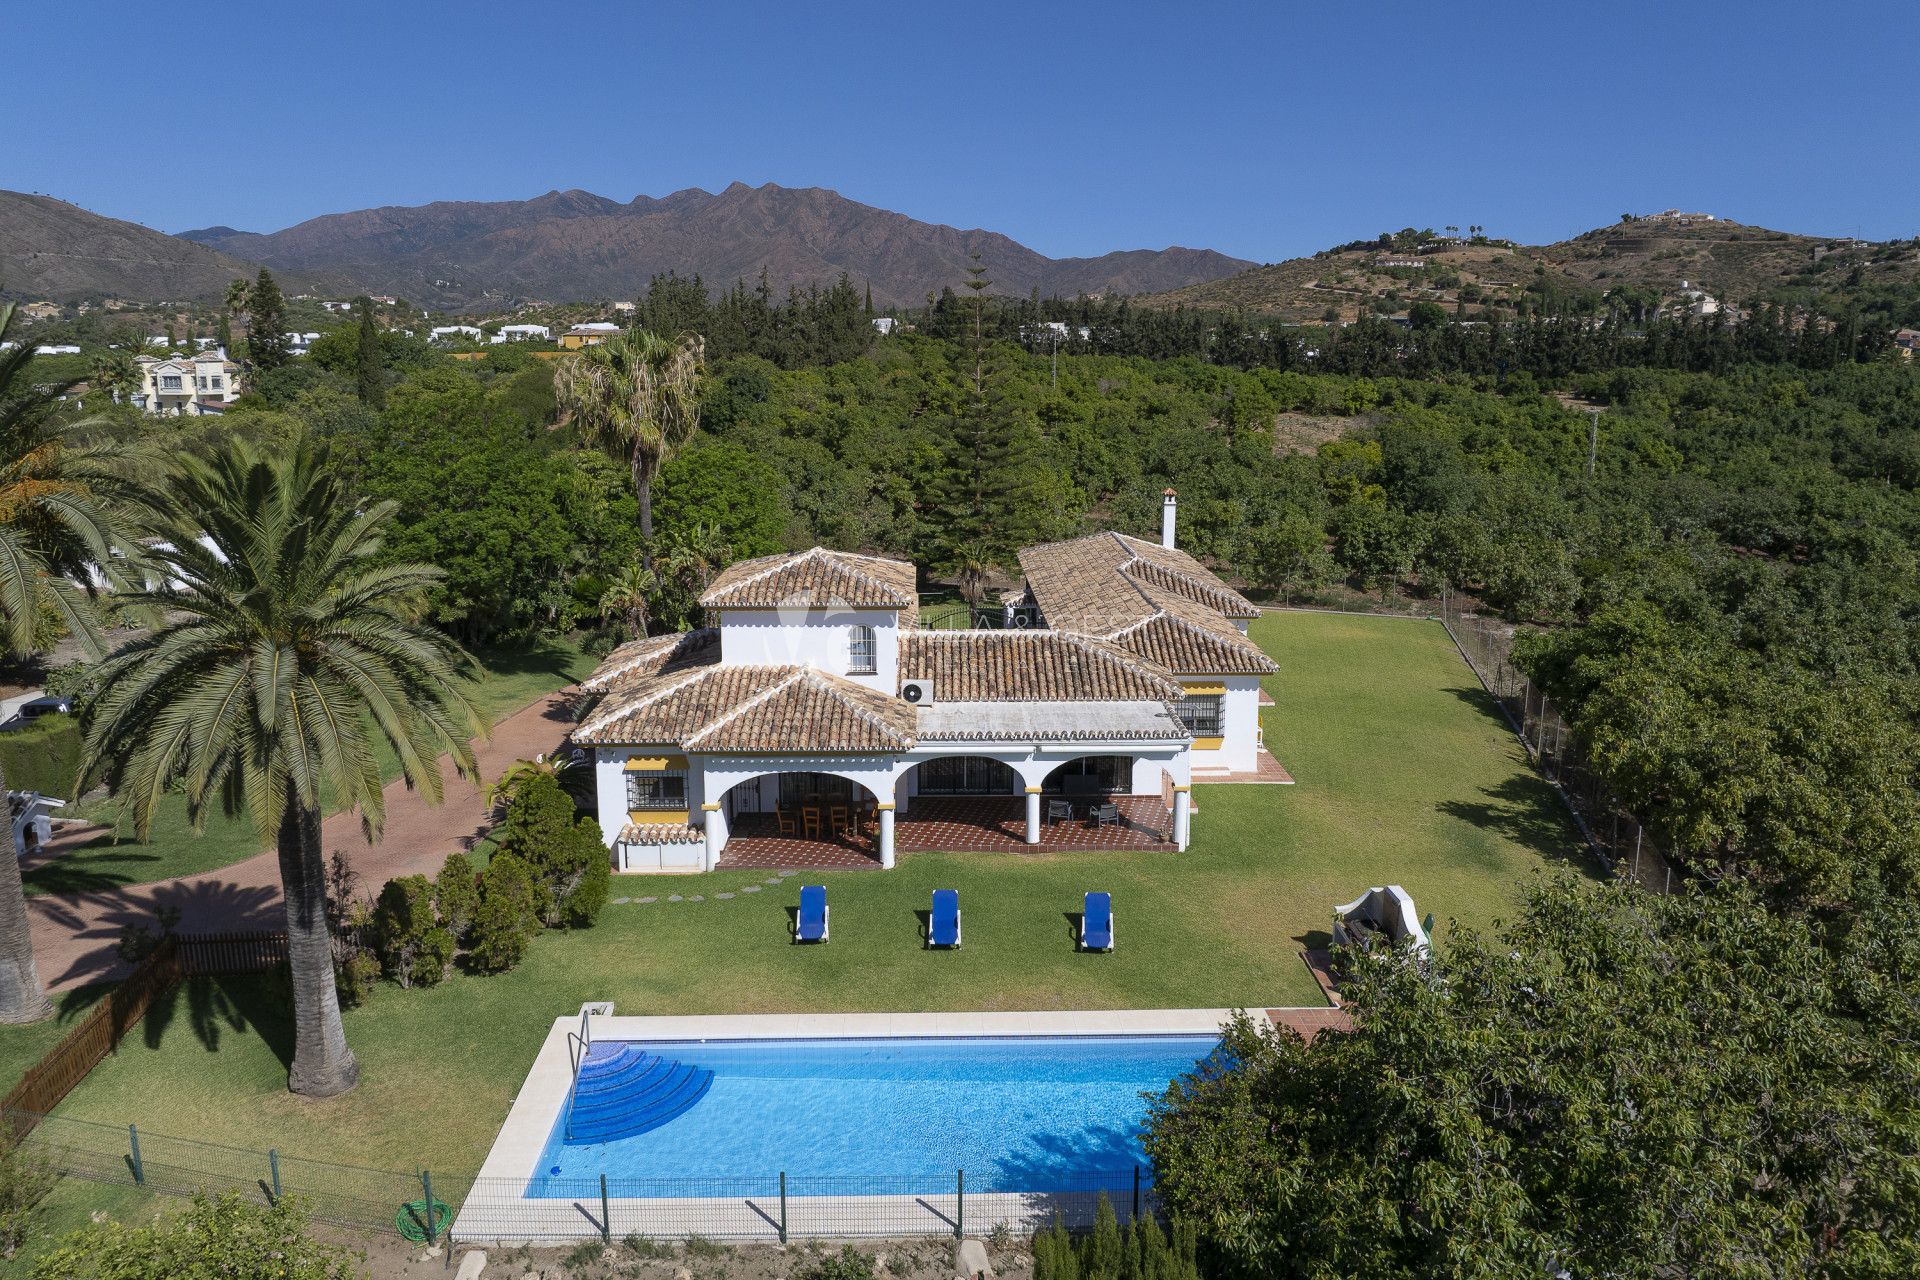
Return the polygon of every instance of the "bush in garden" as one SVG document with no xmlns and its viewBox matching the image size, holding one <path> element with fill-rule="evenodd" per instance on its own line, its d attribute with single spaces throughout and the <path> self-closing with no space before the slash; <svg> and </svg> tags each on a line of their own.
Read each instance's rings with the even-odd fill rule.
<svg viewBox="0 0 1920 1280">
<path fill-rule="evenodd" d="M 393 879 L 384 886 L 370 919 L 374 945 L 385 973 L 404 988 L 435 985 L 443 979 L 455 949 L 453 935 L 441 925 L 435 910 L 434 884 L 421 874 Z"/>
<path fill-rule="evenodd" d="M 1098 1200 L 1094 1230 L 1077 1239 L 1068 1233 L 1056 1215 L 1053 1227 L 1036 1235 L 1033 1242 L 1033 1280 L 1199 1280 L 1196 1233 L 1190 1226 L 1175 1221 L 1171 1239 L 1151 1213 L 1135 1219 L 1123 1233 L 1110 1203 L 1103 1192 Z"/>
<path fill-rule="evenodd" d="M 491 834 L 501 850 L 522 859 L 534 878 L 536 914 L 548 926 L 590 927 L 610 892 L 611 858 L 601 841 L 598 823 L 580 816 L 576 803 L 550 774 L 530 774 L 516 787 L 502 819 Z"/>
<path fill-rule="evenodd" d="M 14 1142 L 10 1127 L 0 1118 L 0 1259 L 11 1258 L 34 1231 L 40 1211 L 40 1203 L 54 1183 L 55 1176 L 45 1157 Z"/>
<path fill-rule="evenodd" d="M 539 928 L 534 881 L 525 863 L 518 856 L 503 850 L 494 855 L 480 881 L 479 899 L 469 935 L 469 958 L 474 968 L 482 972 L 502 972 L 513 968 L 523 956 L 531 936 Z"/>
<path fill-rule="evenodd" d="M 341 1246 L 317 1242 L 308 1235 L 309 1216 L 297 1197 L 288 1196 L 271 1205 L 260 1205 L 233 1193 L 213 1198 L 201 1191 L 181 1212 L 164 1214 L 136 1226 L 102 1221 L 72 1234 L 33 1264 L 33 1280 L 196 1280 L 217 1277 L 273 1277 L 277 1280 L 351 1280 L 364 1275 L 364 1254 Z"/>
<path fill-rule="evenodd" d="M 464 944 L 472 925 L 479 900 L 478 876 L 466 854 L 457 852 L 448 856 L 434 884 L 434 905 L 442 925 L 452 936 L 456 944 Z"/>
</svg>

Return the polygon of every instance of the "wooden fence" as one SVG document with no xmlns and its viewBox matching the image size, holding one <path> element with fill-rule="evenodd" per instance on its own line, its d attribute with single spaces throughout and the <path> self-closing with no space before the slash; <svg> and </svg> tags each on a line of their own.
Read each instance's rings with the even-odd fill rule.
<svg viewBox="0 0 1920 1280">
<path fill-rule="evenodd" d="M 186 978 L 266 973 L 288 963 L 288 935 L 283 931 L 168 936 L 65 1035 L 0 1101 L 0 1114 L 12 1114 L 16 1138 L 25 1136 L 39 1117 L 53 1110 L 136 1027 L 152 1005 Z M 360 930 L 351 928 L 333 937 L 337 959 L 361 946 Z"/>
</svg>

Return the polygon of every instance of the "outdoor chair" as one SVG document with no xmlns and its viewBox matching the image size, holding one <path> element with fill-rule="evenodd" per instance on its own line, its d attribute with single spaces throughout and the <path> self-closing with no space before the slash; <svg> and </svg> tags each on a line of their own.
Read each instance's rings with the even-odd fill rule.
<svg viewBox="0 0 1920 1280">
<path fill-rule="evenodd" d="M 800 897 L 800 904 L 793 937 L 796 943 L 827 942 L 829 930 L 829 910 L 825 887 L 820 885 L 802 886 Z"/>
<path fill-rule="evenodd" d="M 1074 809 L 1071 801 L 1062 799 L 1049 799 L 1046 803 L 1046 824 L 1051 825 L 1057 821 L 1064 821 L 1071 822 L 1074 818 Z"/>
<path fill-rule="evenodd" d="M 797 836 L 799 832 L 798 824 L 790 810 L 782 808 L 776 811 L 778 833 L 782 836 Z"/>
<path fill-rule="evenodd" d="M 957 890 L 937 889 L 932 892 L 932 907 L 930 915 L 927 944 L 931 948 L 960 948 L 962 941 L 962 928 L 961 913 Z"/>
<path fill-rule="evenodd" d="M 851 827 L 850 811 L 847 806 L 835 805 L 830 808 L 828 814 L 828 830 L 835 835 L 845 834 Z"/>
<path fill-rule="evenodd" d="M 818 837 L 821 833 L 821 810 L 816 806 L 806 806 L 801 809 L 802 827 L 802 833 L 808 837 Z"/>
<path fill-rule="evenodd" d="M 1092 815 L 1095 821 L 1096 828 L 1103 828 L 1109 825 L 1121 825 L 1121 816 L 1119 807 L 1116 803 L 1109 802 L 1096 805 Z"/>
<path fill-rule="evenodd" d="M 1110 951 L 1114 949 L 1114 925 L 1110 893 L 1090 890 L 1084 896 L 1080 935 L 1081 949 L 1088 951 Z"/>
</svg>

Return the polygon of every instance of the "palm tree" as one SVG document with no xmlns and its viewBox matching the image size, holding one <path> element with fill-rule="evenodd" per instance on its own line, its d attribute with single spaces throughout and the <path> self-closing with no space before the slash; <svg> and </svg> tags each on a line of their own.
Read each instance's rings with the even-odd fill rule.
<svg viewBox="0 0 1920 1280">
<path fill-rule="evenodd" d="M 671 542 L 667 559 L 667 575 L 683 580 L 695 597 L 703 594 L 715 576 L 733 560 L 732 547 L 716 525 L 698 521 Z"/>
<path fill-rule="evenodd" d="M 623 567 L 608 584 L 599 601 L 599 610 L 602 618 L 624 618 L 633 638 L 645 637 L 652 610 L 652 602 L 660 589 L 660 580 L 653 570 L 645 564 L 634 563 Z"/>
<path fill-rule="evenodd" d="M 554 380 L 560 408 L 574 417 L 585 439 L 629 466 L 639 509 L 644 564 L 652 567 L 652 480 L 660 467 L 697 428 L 699 416 L 697 392 L 704 361 L 704 340 L 697 335 L 683 334 L 672 340 L 638 329 L 583 350 L 560 363 Z"/>
<path fill-rule="evenodd" d="M 103 648 L 89 588 L 89 566 L 111 566 L 111 547 L 129 542 L 121 525 L 120 490 L 106 449 L 77 443 L 74 434 L 88 423 L 63 428 L 53 420 L 60 397 L 76 380 L 37 385 L 29 381 L 33 344 L 22 340 L 0 349 L 0 630 L 7 654 L 21 656 L 44 646 L 46 617 L 55 615 L 96 656 Z M 17 860 L 10 849 L 0 851 L 0 1023 L 35 1022 L 54 1012 L 40 984 L 32 950 L 28 914 Z M 11 339 L 15 309 L 0 304 L 0 344 Z"/>
<path fill-rule="evenodd" d="M 304 1096 L 332 1096 L 352 1088 L 359 1072 L 341 1024 L 325 898 L 326 871 L 320 835 L 322 797 L 359 809 L 367 838 L 377 839 L 385 817 L 376 738 L 389 744 L 408 782 L 436 803 L 442 791 L 437 756 L 449 752 L 463 776 L 475 773 L 468 737 L 481 727 L 454 679 L 470 660 L 448 637 L 418 622 L 421 597 L 442 575 L 429 565 L 382 563 L 383 539 L 396 511 L 393 503 L 360 504 L 344 490 L 323 448 L 303 440 L 280 455 L 264 455 L 237 441 L 205 461 L 183 455 L 174 462 L 150 530 L 162 587 L 133 593 L 133 600 L 165 612 L 167 623 L 102 663 L 86 716 L 83 777 L 112 781 L 144 840 L 160 797 L 180 783 L 196 826 L 214 804 L 250 814 L 261 840 L 277 846 L 289 939 L 296 1037 L 289 1087 Z"/>
</svg>

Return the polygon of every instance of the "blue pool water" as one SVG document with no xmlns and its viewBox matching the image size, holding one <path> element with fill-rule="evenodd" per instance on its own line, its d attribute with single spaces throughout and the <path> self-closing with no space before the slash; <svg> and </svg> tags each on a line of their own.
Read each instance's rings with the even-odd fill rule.
<svg viewBox="0 0 1920 1280">
<path fill-rule="evenodd" d="M 549 1136 L 527 1191 L 532 1196 L 576 1196 L 582 1179 L 667 1180 L 762 1178 L 919 1178 L 929 1190 L 952 1186 L 956 1170 L 964 1169 L 970 1191 L 1067 1191 L 1100 1177 L 1110 1185 L 1146 1161 L 1139 1141 L 1148 1093 L 1156 1094 L 1218 1047 L 1217 1036 L 1156 1036 L 636 1042 L 635 1048 L 715 1073 L 710 1087 L 694 1107 L 651 1132 L 594 1145 L 566 1145 L 563 1116 Z M 701 1194 L 699 1189 L 629 1183 L 614 1193 L 630 1196 Z"/>
</svg>

